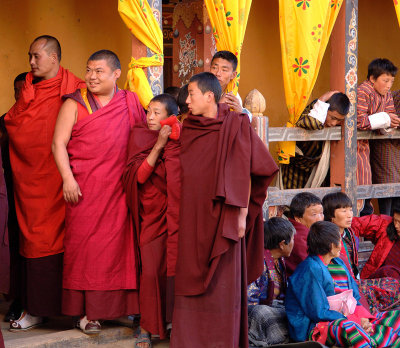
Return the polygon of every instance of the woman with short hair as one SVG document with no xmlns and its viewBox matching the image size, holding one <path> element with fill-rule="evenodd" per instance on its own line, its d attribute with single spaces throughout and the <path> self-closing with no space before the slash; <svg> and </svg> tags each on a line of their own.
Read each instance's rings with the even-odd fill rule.
<svg viewBox="0 0 400 348">
<path fill-rule="evenodd" d="M 291 338 L 296 341 L 314 340 L 324 344 L 348 347 L 400 347 L 400 312 L 396 311 L 381 312 L 375 316 L 369 313 L 359 302 L 360 297 L 357 285 L 345 264 L 339 257 L 341 248 L 341 238 L 338 226 L 330 222 L 322 221 L 312 224 L 307 240 L 309 257 L 299 265 L 294 273 L 289 279 L 285 306 L 289 324 L 289 333 Z M 330 304 L 333 299 L 339 301 L 339 305 Z M 353 292 L 349 294 L 348 289 Z"/>
</svg>

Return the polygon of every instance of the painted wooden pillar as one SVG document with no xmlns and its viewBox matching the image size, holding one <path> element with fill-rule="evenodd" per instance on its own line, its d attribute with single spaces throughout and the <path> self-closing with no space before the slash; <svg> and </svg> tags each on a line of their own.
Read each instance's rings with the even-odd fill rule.
<svg viewBox="0 0 400 348">
<path fill-rule="evenodd" d="M 214 38 L 212 34 L 212 28 L 204 2 L 205 1 L 188 1 L 177 4 L 174 10 L 173 17 L 173 85 L 180 87 L 188 82 L 193 75 L 203 71 L 209 71 L 212 57 L 216 51 Z"/>
<path fill-rule="evenodd" d="M 352 202 L 356 202 L 357 177 L 357 128 L 356 105 L 357 83 L 357 75 L 358 59 L 357 54 L 358 32 L 358 0 L 344 0 L 334 28 L 332 33 L 331 42 L 331 89 L 345 92 L 349 98 L 351 103 L 350 110 L 345 120 L 342 130 L 342 141 L 331 142 L 331 157 L 330 161 L 331 179 L 331 186 L 341 185 L 342 189 L 350 198 Z M 356 211 L 356 203 L 352 209 Z"/>
<path fill-rule="evenodd" d="M 147 77 L 153 93 L 155 95 L 161 94 L 163 91 L 163 66 L 154 66 L 146 69 Z M 141 57 L 148 56 L 152 56 L 154 53 L 149 49 L 135 37 L 132 34 L 132 56 L 137 59 Z M 155 17 L 159 24 L 162 30 L 162 22 L 161 24 L 162 16 L 162 0 L 147 0 L 150 6 Z"/>
</svg>

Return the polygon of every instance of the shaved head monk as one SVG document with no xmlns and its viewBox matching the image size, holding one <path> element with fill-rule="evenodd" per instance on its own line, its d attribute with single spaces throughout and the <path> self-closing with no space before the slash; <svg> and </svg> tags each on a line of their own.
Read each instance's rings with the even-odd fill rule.
<svg viewBox="0 0 400 348">
<path fill-rule="evenodd" d="M 186 347 L 196 348 L 211 347 L 248 347 L 247 292 L 247 285 L 257 279 L 263 271 L 263 224 L 262 205 L 265 199 L 267 187 L 277 171 L 277 167 L 266 147 L 251 127 L 248 116 L 231 111 L 226 103 L 218 104 L 221 96 L 221 87 L 217 77 L 207 71 L 192 77 L 189 82 L 187 102 L 190 112 L 183 124 L 181 139 L 181 156 L 182 180 L 180 222 L 178 237 L 178 251 L 175 282 L 175 302 L 172 327 L 171 346 L 175 348 Z"/>
<path fill-rule="evenodd" d="M 122 176 L 127 160 L 129 135 L 134 123 L 145 122 L 145 114 L 136 94 L 125 90 L 119 90 L 116 83 L 121 73 L 120 62 L 116 54 L 108 50 L 101 50 L 92 54 L 87 61 L 85 79 L 86 87 L 64 96 L 65 101 L 60 111 L 54 132 L 53 151 L 55 159 L 63 180 L 63 192 L 66 203 L 66 227 L 63 282 L 63 293 L 62 310 L 63 314 L 81 317 L 77 325 L 87 334 L 99 333 L 101 327 L 98 319 L 112 319 L 131 314 L 138 313 L 137 268 L 135 261 L 136 250 L 131 221 L 122 184 Z"/>
<path fill-rule="evenodd" d="M 35 38 L 28 51 L 31 70 L 27 75 L 19 98 L 4 118 L 9 138 L 9 147 L 11 166 L 13 171 L 15 203 L 19 226 L 21 230 L 20 239 L 20 253 L 23 258 L 23 267 L 24 283 L 21 290 L 27 290 L 22 299 L 24 310 L 20 318 L 10 323 L 10 330 L 15 331 L 29 329 L 42 323 L 42 317 L 61 315 L 61 295 L 65 209 L 62 193 L 62 181 L 51 152 L 51 146 L 56 119 L 62 103 L 61 97 L 85 85 L 82 81 L 60 65 L 61 49 L 58 40 L 52 36 L 45 35 Z"/>
</svg>

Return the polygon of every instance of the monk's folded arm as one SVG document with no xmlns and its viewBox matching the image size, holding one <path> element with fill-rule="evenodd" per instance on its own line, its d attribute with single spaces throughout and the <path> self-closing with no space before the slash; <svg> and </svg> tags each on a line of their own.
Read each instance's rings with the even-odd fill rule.
<svg viewBox="0 0 400 348">
<path fill-rule="evenodd" d="M 78 196 L 80 194 L 80 190 L 73 176 L 70 166 L 67 148 L 68 143 L 71 137 L 72 129 L 76 121 L 77 113 L 77 105 L 75 101 L 71 99 L 67 99 L 62 106 L 57 119 L 53 138 L 52 149 L 56 164 L 60 173 L 64 183 L 64 198 L 68 201 L 77 202 Z M 66 183 L 68 187 L 67 194 L 65 189 Z"/>
</svg>

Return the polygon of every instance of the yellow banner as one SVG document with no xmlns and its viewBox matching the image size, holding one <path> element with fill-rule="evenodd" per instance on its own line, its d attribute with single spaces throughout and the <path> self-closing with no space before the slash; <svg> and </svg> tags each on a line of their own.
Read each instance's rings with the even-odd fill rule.
<svg viewBox="0 0 400 348">
<path fill-rule="evenodd" d="M 399 23 L 400 25 L 400 1 L 398 0 L 393 0 L 394 2 L 394 4 L 397 16 Z"/>
<path fill-rule="evenodd" d="M 306 106 L 316 81 L 318 75 L 322 60 L 330 35 L 343 1 L 341 0 L 320 0 L 316 1 L 306 0 L 279 0 L 279 20 L 284 84 L 286 101 L 289 114 L 289 119 L 288 126 L 293 127 Z M 294 156 L 295 142 L 280 142 L 279 147 L 278 158 L 280 163 L 289 163 L 290 157 Z"/>
<path fill-rule="evenodd" d="M 236 95 L 238 90 L 240 75 L 240 56 L 245 33 L 252 0 L 204 0 L 213 30 L 213 34 L 216 41 L 217 50 L 227 50 L 235 54 L 238 59 L 237 76 L 228 86 L 226 92 L 232 92 Z"/>
<path fill-rule="evenodd" d="M 146 75 L 142 69 L 152 66 L 162 66 L 164 61 L 163 48 L 163 35 L 158 23 L 149 5 L 147 0 L 118 0 L 118 10 L 121 17 L 133 35 L 155 54 L 151 57 L 143 57 L 136 59 L 132 57 L 129 67 L 125 88 L 137 93 L 140 101 L 143 107 L 147 108 L 148 104 L 153 97 L 153 94 Z"/>
</svg>

